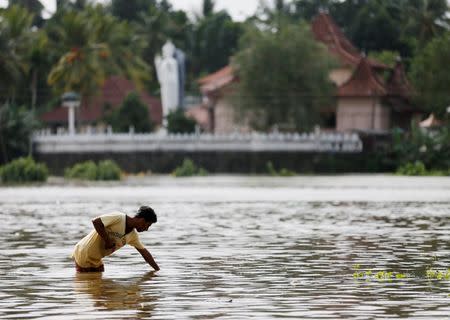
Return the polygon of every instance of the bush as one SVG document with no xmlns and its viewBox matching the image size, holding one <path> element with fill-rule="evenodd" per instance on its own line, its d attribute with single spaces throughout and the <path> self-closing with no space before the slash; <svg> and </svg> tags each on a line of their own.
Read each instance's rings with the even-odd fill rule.
<svg viewBox="0 0 450 320">
<path fill-rule="evenodd" d="M 121 169 L 114 161 L 110 160 L 103 160 L 97 165 L 92 161 L 88 161 L 74 165 L 74 166 L 65 170 L 65 177 L 71 179 L 96 180 L 120 180 L 121 176 Z"/>
<path fill-rule="evenodd" d="M 77 164 L 72 167 L 65 170 L 65 177 L 71 179 L 76 178 L 74 179 L 93 180 L 97 180 L 97 165 L 92 161 L 85 161 L 87 162 L 79 163 Z"/>
<path fill-rule="evenodd" d="M 450 169 L 446 170 L 427 170 L 424 164 L 420 161 L 417 161 L 413 163 L 408 163 L 404 165 L 399 167 L 396 172 L 396 174 L 400 175 L 415 176 L 449 176 L 450 174 Z"/>
<path fill-rule="evenodd" d="M 3 183 L 12 183 L 35 182 L 45 182 L 48 177 L 48 169 L 46 165 L 41 163 L 37 163 L 30 157 L 16 159 L 0 168 L 0 173 L 1 179 Z"/>
<path fill-rule="evenodd" d="M 28 154 L 30 145 L 30 137 L 33 131 L 38 128 L 39 124 L 33 112 L 30 111 L 23 107 L 19 107 L 6 104 L 1 106 L 0 107 L 0 140 L 2 147 L 0 150 L 0 163 L 6 163 L 13 159 L 25 156 Z"/>
<path fill-rule="evenodd" d="M 114 161 L 110 160 L 105 160 L 100 162 L 99 162 L 98 166 L 97 175 L 97 180 L 120 180 L 121 176 L 121 170 L 120 168 Z"/>
<path fill-rule="evenodd" d="M 422 176 L 427 174 L 426 169 L 424 164 L 420 161 L 417 161 L 413 163 L 408 163 L 399 167 L 396 172 L 396 173 L 400 175 L 417 176 Z"/>
<path fill-rule="evenodd" d="M 297 174 L 293 171 L 291 171 L 285 168 L 283 168 L 278 171 L 275 169 L 271 161 L 270 161 L 266 163 L 266 169 L 269 174 L 273 176 L 282 176 L 286 177 L 290 176 L 294 176 Z"/>
<path fill-rule="evenodd" d="M 114 131 L 119 132 L 128 132 L 130 126 L 133 126 L 136 133 L 140 133 L 151 132 L 153 129 L 153 124 L 150 118 L 148 107 L 141 99 L 138 93 L 132 92 L 127 95 L 118 109 L 110 111 L 108 106 L 104 106 L 105 117 L 105 121 L 111 125 Z"/>
<path fill-rule="evenodd" d="M 203 168 L 198 168 L 191 159 L 184 159 L 182 165 L 178 167 L 174 170 L 173 175 L 176 177 L 185 177 L 199 175 L 205 176 L 209 173 Z"/>
<path fill-rule="evenodd" d="M 167 119 L 168 132 L 171 133 L 191 133 L 195 132 L 196 121 L 190 118 L 186 117 L 184 113 L 181 109 L 177 109 L 176 111 L 173 111 L 168 114 Z"/>
<path fill-rule="evenodd" d="M 399 130 L 395 130 L 393 134 L 393 150 L 394 160 L 398 168 L 419 162 L 421 162 L 428 170 L 435 171 L 447 171 L 450 167 L 450 125 L 447 124 L 439 128 L 424 130 L 420 128 L 416 125 L 412 125 L 410 132 L 402 132 Z"/>
</svg>

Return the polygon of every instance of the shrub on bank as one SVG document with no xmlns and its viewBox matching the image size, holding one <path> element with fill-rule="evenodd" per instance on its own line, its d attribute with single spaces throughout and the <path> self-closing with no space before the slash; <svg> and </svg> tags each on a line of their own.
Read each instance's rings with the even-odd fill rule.
<svg viewBox="0 0 450 320">
<path fill-rule="evenodd" d="M 103 160 L 105 161 L 100 161 L 97 168 L 97 180 L 120 180 L 121 176 L 121 170 L 120 168 L 114 161 L 110 160 Z"/>
<path fill-rule="evenodd" d="M 199 175 L 204 176 L 208 174 L 208 172 L 203 168 L 201 168 L 197 167 L 191 159 L 184 159 L 184 160 L 181 166 L 177 167 L 172 174 L 176 177 L 185 177 Z"/>
<path fill-rule="evenodd" d="M 293 171 L 289 170 L 285 168 L 283 168 L 278 171 L 274 168 L 273 163 L 270 161 L 266 163 L 266 169 L 269 174 L 273 176 L 281 176 L 286 177 L 290 176 L 294 176 L 297 174 Z"/>
<path fill-rule="evenodd" d="M 101 161 L 97 166 L 93 161 L 88 161 L 76 164 L 72 167 L 65 170 L 65 177 L 69 179 L 95 180 L 120 180 L 121 174 L 121 169 L 114 161 L 110 160 Z"/>
<path fill-rule="evenodd" d="M 446 170 L 427 170 L 424 164 L 420 161 L 416 161 L 413 163 L 405 163 L 407 164 L 401 166 L 397 169 L 396 174 L 400 175 L 413 176 L 446 176 L 450 175 L 450 170 L 444 171 Z"/>
<path fill-rule="evenodd" d="M 1 167 L 0 168 L 0 176 L 3 183 L 14 183 L 37 182 L 45 182 L 48 177 L 48 169 L 46 165 L 42 163 L 37 163 L 30 157 L 22 157 L 24 158 L 19 158 Z"/>
</svg>

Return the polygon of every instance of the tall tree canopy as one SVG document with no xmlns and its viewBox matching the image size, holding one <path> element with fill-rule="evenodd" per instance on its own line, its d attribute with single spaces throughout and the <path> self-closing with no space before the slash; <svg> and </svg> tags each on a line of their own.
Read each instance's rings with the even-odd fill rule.
<svg viewBox="0 0 450 320">
<path fill-rule="evenodd" d="M 450 96 L 449 92 L 450 82 L 450 74 L 447 67 L 449 62 L 450 52 L 450 31 L 444 35 L 434 39 L 421 51 L 417 54 L 413 60 L 411 68 L 411 78 L 415 86 L 417 93 L 417 98 L 419 105 L 434 113 L 439 117 L 443 118 L 446 114 L 446 110 L 450 105 Z"/>
<path fill-rule="evenodd" d="M 248 115 L 251 126 L 256 129 L 265 130 L 275 125 L 290 130 L 309 130 L 314 123 L 318 123 L 318 109 L 329 104 L 333 91 L 333 87 L 328 77 L 333 62 L 326 49 L 314 40 L 309 28 L 306 24 L 287 26 L 277 32 L 263 31 L 252 28 L 242 38 L 240 50 L 235 56 L 234 65 L 238 71 L 239 79 L 237 86 L 236 102 L 241 112 Z"/>
</svg>

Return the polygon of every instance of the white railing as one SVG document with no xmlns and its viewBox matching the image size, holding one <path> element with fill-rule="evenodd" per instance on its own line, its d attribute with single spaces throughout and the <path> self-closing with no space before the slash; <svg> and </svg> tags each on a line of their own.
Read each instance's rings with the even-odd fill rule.
<svg viewBox="0 0 450 320">
<path fill-rule="evenodd" d="M 167 135 L 157 134 L 140 134 L 132 132 L 123 134 L 114 133 L 110 130 L 105 133 L 89 133 L 70 135 L 65 133 L 51 134 L 45 130 L 34 133 L 33 140 L 35 151 L 39 153 L 50 153 L 125 152 L 166 151 L 185 151 L 189 152 L 218 151 L 260 152 L 264 151 L 297 152 L 343 152 L 356 153 L 362 151 L 362 143 L 358 135 L 353 133 L 323 133 L 319 132 L 313 133 L 251 133 L 245 134 L 241 133 L 225 134 L 171 134 Z"/>
</svg>

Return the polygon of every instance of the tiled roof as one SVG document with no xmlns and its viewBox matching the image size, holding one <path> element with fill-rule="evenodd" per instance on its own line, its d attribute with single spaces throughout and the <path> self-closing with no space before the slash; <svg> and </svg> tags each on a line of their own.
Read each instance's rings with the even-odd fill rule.
<svg viewBox="0 0 450 320">
<path fill-rule="evenodd" d="M 120 106 L 125 97 L 132 91 L 137 91 L 136 87 L 131 81 L 119 76 L 113 76 L 106 80 L 102 88 L 101 93 L 83 101 L 77 113 L 77 121 L 84 123 L 88 123 L 102 119 L 105 104 L 109 104 L 114 109 Z M 162 124 L 162 106 L 160 100 L 144 92 L 140 92 L 140 98 L 148 107 L 151 120 L 157 124 Z M 63 123 L 67 122 L 68 110 L 64 107 L 60 106 L 55 109 L 42 115 L 40 120 L 50 123 L 52 122 Z"/>
<path fill-rule="evenodd" d="M 401 61 L 398 61 L 395 66 L 391 75 L 388 81 L 388 88 L 390 95 L 396 96 L 400 96 L 404 98 L 410 98 L 413 92 L 412 86 L 410 84 L 407 78 Z"/>
<path fill-rule="evenodd" d="M 236 79 L 236 77 L 231 66 L 229 65 L 221 69 L 198 80 L 202 93 L 207 94 L 222 88 L 231 83 Z"/>
<path fill-rule="evenodd" d="M 388 94 L 388 91 L 381 80 L 371 67 L 369 62 L 367 58 L 362 57 L 357 67 L 352 76 L 348 81 L 338 88 L 338 97 L 359 97 L 380 96 L 384 96 Z"/>
<path fill-rule="evenodd" d="M 325 44 L 331 54 L 335 56 L 345 65 L 356 67 L 361 59 L 361 54 L 357 48 L 352 44 L 333 20 L 327 13 L 321 12 L 312 20 L 311 26 L 313 34 L 316 40 Z M 375 68 L 380 68 L 385 69 L 389 67 L 384 64 L 372 59 L 367 59 L 370 65 Z"/>
</svg>

